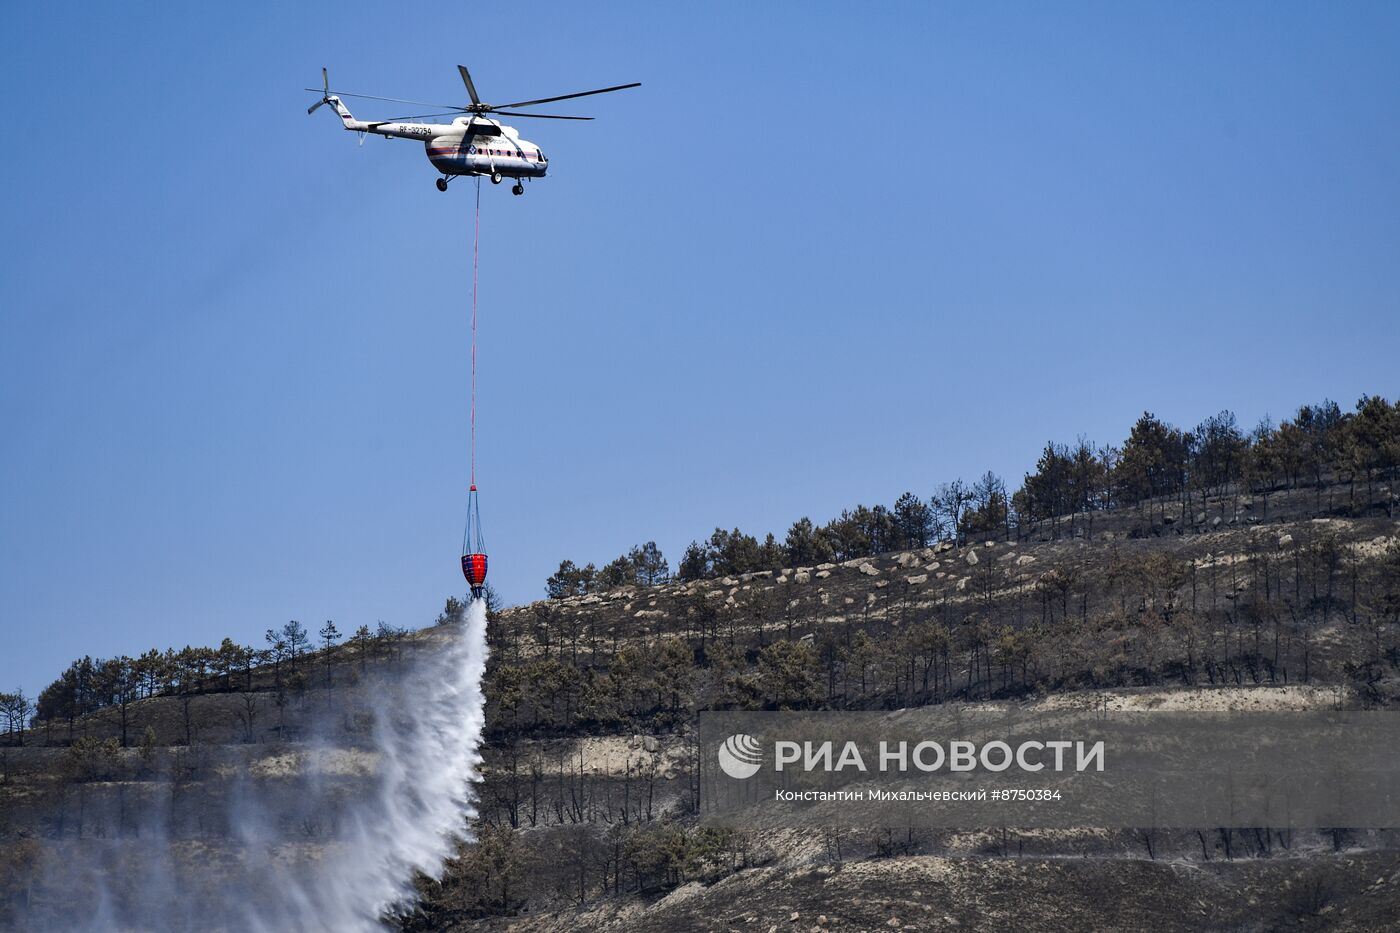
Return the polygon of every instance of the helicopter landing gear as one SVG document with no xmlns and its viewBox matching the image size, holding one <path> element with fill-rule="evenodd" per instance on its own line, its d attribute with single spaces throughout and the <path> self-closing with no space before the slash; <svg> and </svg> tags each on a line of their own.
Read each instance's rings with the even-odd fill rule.
<svg viewBox="0 0 1400 933">
<path fill-rule="evenodd" d="M 518 182 L 512 187 L 512 194 L 518 196 L 523 195 L 524 191 L 524 185 Z"/>
<path fill-rule="evenodd" d="M 448 181 L 446 177 L 443 177 L 436 180 L 436 187 L 441 192 L 446 192 L 448 189 Z"/>
<path fill-rule="evenodd" d="M 498 172 L 494 172 L 490 175 L 492 184 L 499 184 L 502 182 L 503 178 L 502 174 Z"/>
</svg>

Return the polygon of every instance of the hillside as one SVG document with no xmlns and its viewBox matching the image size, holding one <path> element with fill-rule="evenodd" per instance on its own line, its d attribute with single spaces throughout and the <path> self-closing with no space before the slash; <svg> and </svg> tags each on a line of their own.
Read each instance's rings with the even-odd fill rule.
<svg viewBox="0 0 1400 933">
<path fill-rule="evenodd" d="M 492 614 L 485 759 L 475 834 L 439 880 L 419 879 L 422 902 L 398 921 L 407 929 L 755 929 L 990 928 L 1125 929 L 1376 929 L 1399 909 L 1400 860 L 1390 831 L 1285 832 L 1259 827 L 1203 827 L 1199 833 L 921 831 L 892 826 L 845 834 L 722 832 L 698 828 L 691 814 L 696 770 L 691 728 L 695 709 L 890 709 L 934 703 L 1091 703 L 1114 708 L 1385 708 L 1397 701 L 1400 526 L 1380 505 L 1356 512 L 1346 484 L 1272 492 L 1267 502 L 1238 490 L 1181 508 L 1157 501 L 991 536 L 848 560 L 550 599 Z M 168 832 L 176 865 L 238 863 L 238 833 L 222 804 L 245 782 L 278 788 L 278 858 L 302 863 L 339 844 L 338 802 L 359 793 L 379 762 L 364 749 L 373 707 L 412 717 L 420 698 L 392 690 L 394 671 L 433 653 L 459 622 L 450 603 L 438 627 L 370 638 L 292 659 L 290 669 L 254 665 L 189 689 L 113 704 L 67 721 L 42 721 L 2 751 L 3 908 L 11 919 L 102 892 L 51 889 L 42 866 L 102 853 L 108 864 L 139 851 L 140 811 L 154 797 L 170 801 Z"/>
<path fill-rule="evenodd" d="M 698 708 L 895 708 L 926 703 L 1086 703 L 1112 709 L 1316 709 L 1389 707 L 1397 698 L 1396 596 L 1400 594 L 1400 524 L 1384 514 L 1345 516 L 1343 486 L 1272 494 L 1265 521 L 1261 501 L 1247 495 L 1215 498 L 1184 521 L 1156 502 L 1012 540 L 975 540 L 849 561 L 564 598 L 504 611 L 494 630 L 498 664 L 511 675 L 490 685 L 492 738 L 482 818 L 497 834 L 430 894 L 418 929 L 492 912 L 509 912 L 511 929 L 565 929 L 581 923 L 619 929 L 883 928 L 1000 927 L 1106 929 L 1159 929 L 1376 929 L 1400 907 L 1392 832 L 1282 833 L 1254 827 L 1203 827 L 1201 833 L 1059 832 L 923 832 L 891 827 L 837 837 L 705 837 L 680 820 L 648 822 L 645 812 L 626 817 L 616 785 L 623 782 L 685 810 L 694 766 L 686 739 L 687 710 Z M 515 878 L 481 902 L 485 878 Z"/>
</svg>

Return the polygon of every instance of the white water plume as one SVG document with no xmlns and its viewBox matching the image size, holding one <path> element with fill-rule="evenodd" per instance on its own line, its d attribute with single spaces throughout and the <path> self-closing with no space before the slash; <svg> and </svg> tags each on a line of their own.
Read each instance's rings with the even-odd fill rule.
<svg viewBox="0 0 1400 933">
<path fill-rule="evenodd" d="M 411 902 L 416 872 L 436 878 L 468 829 L 484 719 L 482 682 L 487 654 L 485 601 L 474 600 L 461 625 L 441 626 L 406 641 L 404 658 L 374 665 L 333 692 L 306 691 L 296 741 L 168 749 L 159 780 L 91 782 L 64 789 L 57 812 L 36 819 L 33 878 L 20 915 L 26 929 L 41 930 L 146 931 L 188 930 L 339 931 L 383 930 L 387 913 Z"/>
<path fill-rule="evenodd" d="M 470 787 L 480 763 L 478 748 L 484 725 L 482 682 L 487 655 L 485 600 L 471 601 L 463 628 L 434 655 L 418 659 L 402 686 L 412 705 L 394 703 L 375 721 L 374 744 L 380 756 L 380 771 L 374 792 L 349 811 L 353 821 L 311 878 L 277 874 L 287 880 L 277 909 L 251 912 L 249 927 L 271 933 L 291 928 L 344 931 L 381 928 L 380 915 L 411 897 L 414 871 L 436 878 L 474 810 Z"/>
</svg>

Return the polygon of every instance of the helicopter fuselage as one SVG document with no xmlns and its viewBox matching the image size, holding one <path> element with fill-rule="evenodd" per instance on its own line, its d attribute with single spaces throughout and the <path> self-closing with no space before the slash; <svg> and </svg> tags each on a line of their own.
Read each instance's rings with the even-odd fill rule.
<svg viewBox="0 0 1400 933">
<path fill-rule="evenodd" d="M 515 129 L 487 117 L 458 117 L 449 124 L 363 121 L 355 119 L 338 97 L 332 96 L 328 100 L 342 120 L 345 129 L 393 138 L 415 139 L 424 142 L 426 155 L 434 168 L 445 175 L 479 175 L 517 178 L 538 178 L 547 175 L 548 162 L 538 146 L 520 137 Z"/>
</svg>

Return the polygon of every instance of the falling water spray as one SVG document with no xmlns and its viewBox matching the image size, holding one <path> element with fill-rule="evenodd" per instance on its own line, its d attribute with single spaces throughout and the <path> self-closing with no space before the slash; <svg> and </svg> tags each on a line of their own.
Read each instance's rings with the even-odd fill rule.
<svg viewBox="0 0 1400 933">
<path fill-rule="evenodd" d="M 34 849 L 27 893 L 19 909 L 24 928 L 42 930 L 134 931 L 139 930 L 369 931 L 384 929 L 395 910 L 410 905 L 417 873 L 436 878 L 468 831 L 484 721 L 482 681 L 487 656 L 485 602 L 473 599 L 462 623 L 436 627 L 404 640 L 402 658 L 380 658 L 353 684 L 306 692 L 295 738 L 280 742 L 167 749 L 158 773 L 134 779 L 69 785 L 59 801 L 61 815 L 34 813 Z"/>
<path fill-rule="evenodd" d="M 399 684 L 405 695 L 375 719 L 374 738 L 381 768 L 371 794 L 352 810 L 352 823 L 331 854 L 311 877 L 281 876 L 290 879 L 278 901 L 295 906 L 296 916 L 290 917 L 282 910 L 260 911 L 249 917 L 250 927 L 271 932 L 287 929 L 289 919 L 297 929 L 355 930 L 380 928 L 379 918 L 389 909 L 411 898 L 414 872 L 437 878 L 474 812 L 471 788 L 480 763 L 479 746 L 484 724 L 482 681 L 487 654 L 485 600 L 470 602 L 464 626 L 435 653 L 418 659 L 408 677 Z"/>
</svg>

